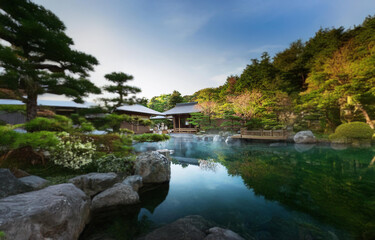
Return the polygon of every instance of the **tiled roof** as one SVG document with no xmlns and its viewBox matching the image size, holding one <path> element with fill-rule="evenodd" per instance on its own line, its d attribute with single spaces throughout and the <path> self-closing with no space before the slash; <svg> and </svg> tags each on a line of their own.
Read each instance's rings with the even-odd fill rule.
<svg viewBox="0 0 375 240">
<path fill-rule="evenodd" d="M 143 113 L 151 115 L 164 115 L 164 114 L 139 104 L 135 104 L 133 105 L 124 105 L 120 107 L 117 108 L 117 110 L 124 111 L 135 112 L 139 113 Z"/>
<path fill-rule="evenodd" d="M 193 102 L 189 103 L 179 103 L 173 108 L 169 110 L 164 112 L 165 115 L 169 115 L 184 114 L 200 112 L 200 111 L 197 107 L 197 102 Z"/>
<path fill-rule="evenodd" d="M 80 108 L 88 108 L 95 105 L 96 104 L 90 103 L 86 103 L 82 104 L 76 103 L 73 101 L 63 101 L 45 100 L 38 100 L 38 106 L 42 106 L 61 107 Z M 0 105 L 24 105 L 24 103 L 22 101 L 10 99 L 0 99 Z"/>
</svg>

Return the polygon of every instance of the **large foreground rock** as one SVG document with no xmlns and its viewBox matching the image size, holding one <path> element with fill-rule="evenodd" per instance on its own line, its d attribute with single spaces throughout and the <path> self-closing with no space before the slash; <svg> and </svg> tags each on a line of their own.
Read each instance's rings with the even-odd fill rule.
<svg viewBox="0 0 375 240">
<path fill-rule="evenodd" d="M 21 193 L 33 190 L 33 188 L 25 184 L 18 179 L 11 173 L 9 169 L 0 169 L 0 198 L 6 197 L 12 195 Z"/>
<path fill-rule="evenodd" d="M 79 189 L 72 184 L 61 184 L 48 187 L 42 190 L 10 196 L 6 198 L 0 199 L 0 231 L 4 231 L 7 239 L 17 240 L 32 239 L 42 239 L 73 240 L 78 238 L 84 227 L 88 219 L 90 210 L 88 197 Z"/>
<path fill-rule="evenodd" d="M 41 189 L 45 187 L 49 184 L 49 181 L 46 180 L 40 177 L 31 175 L 32 176 L 28 176 L 20 178 L 19 179 L 20 181 L 36 190 Z"/>
<path fill-rule="evenodd" d="M 212 223 L 206 220 L 202 217 L 197 215 L 193 215 L 191 216 L 187 216 L 176 221 L 172 223 L 157 229 L 143 237 L 142 237 L 137 240 L 245 240 L 237 234 L 229 230 L 216 227 L 212 227 Z"/>
<path fill-rule="evenodd" d="M 95 196 L 92 200 L 92 204 L 91 209 L 93 210 L 97 210 L 103 208 L 115 206 L 120 205 L 127 205 L 134 204 L 139 202 L 139 196 L 137 192 L 135 191 L 131 185 L 120 183 L 116 183 L 113 187 L 106 190 L 102 192 Z"/>
<path fill-rule="evenodd" d="M 113 186 L 114 184 L 119 182 L 120 180 L 119 176 L 115 173 L 89 173 L 89 174 L 78 176 L 69 180 L 69 182 L 74 184 L 74 185 L 82 190 L 88 195 L 91 197 L 98 193 L 103 191 Z"/>
<path fill-rule="evenodd" d="M 129 176 L 121 183 L 129 185 L 133 188 L 133 190 L 138 192 L 138 191 L 143 185 L 143 181 L 141 176 L 137 175 L 132 175 L 134 176 Z"/>
<path fill-rule="evenodd" d="M 151 152 L 148 152 L 138 155 L 135 164 L 135 174 L 141 176 L 143 180 L 143 183 L 161 183 L 166 182 L 170 180 L 171 173 L 170 162 L 165 156 L 155 151 Z"/>
<path fill-rule="evenodd" d="M 314 135 L 311 131 L 301 131 L 297 133 L 296 133 L 293 139 L 295 143 L 301 143 L 305 144 L 310 143 L 315 143 L 316 141 L 316 139 Z"/>
</svg>

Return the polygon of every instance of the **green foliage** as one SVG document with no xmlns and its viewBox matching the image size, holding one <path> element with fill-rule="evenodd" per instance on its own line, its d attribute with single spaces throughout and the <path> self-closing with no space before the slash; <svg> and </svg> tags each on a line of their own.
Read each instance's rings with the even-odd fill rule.
<svg viewBox="0 0 375 240">
<path fill-rule="evenodd" d="M 142 91 L 140 90 L 142 89 L 128 85 L 126 85 L 127 82 L 133 80 L 133 76 L 120 72 L 113 72 L 105 75 L 106 80 L 107 80 L 111 82 L 115 84 L 113 85 L 107 85 L 103 87 L 104 90 L 110 93 L 117 94 L 118 96 L 114 98 L 104 98 L 102 99 L 106 104 L 109 108 L 113 110 L 122 105 L 127 104 L 133 104 L 137 102 L 135 95 L 136 94 Z M 108 103 L 113 103 L 109 106 Z M 130 97 L 129 96 L 129 95 L 134 95 Z"/>
<path fill-rule="evenodd" d="M 125 157 L 119 157 L 113 154 L 109 154 L 109 155 L 104 156 L 96 160 L 95 159 L 95 164 L 97 167 L 97 171 L 100 172 L 112 172 L 121 173 L 132 174 L 135 157 L 134 155 Z"/>
<path fill-rule="evenodd" d="M 358 140 L 371 140 L 374 133 L 374 130 L 369 127 L 366 123 L 360 122 L 353 122 L 349 123 L 346 123 L 341 125 L 336 128 L 335 133 L 329 136 L 330 140 L 334 141 L 345 142 L 351 142 L 353 139 Z"/>
<path fill-rule="evenodd" d="M 6 126 L 0 126 L 0 135 L 2 136 L 0 139 L 0 146 L 4 147 L 7 149 L 15 149 L 23 147 L 31 147 L 36 150 L 41 149 L 47 150 L 51 147 L 55 146 L 59 141 L 54 132 L 40 131 L 41 132 L 23 133 L 15 132 L 12 127 Z"/>
<path fill-rule="evenodd" d="M 0 231 L 0 240 L 5 239 L 6 236 L 4 232 L 2 231 Z"/>
<path fill-rule="evenodd" d="M 163 112 L 169 109 L 168 103 L 170 98 L 171 94 L 161 94 L 163 95 L 152 97 L 147 106 L 148 107 L 154 110 L 159 112 Z"/>
<path fill-rule="evenodd" d="M 51 155 L 50 159 L 57 165 L 60 165 L 67 168 L 74 169 L 79 169 L 91 163 L 96 150 L 96 146 L 92 141 L 88 141 L 84 142 L 78 136 L 70 135 L 67 133 L 60 133 L 59 136 L 59 142 L 54 146 L 49 149 Z"/>
<path fill-rule="evenodd" d="M 111 132 L 119 132 L 121 125 L 124 121 L 127 122 L 133 122 L 133 118 L 130 116 L 123 114 L 124 115 L 120 115 L 113 113 L 111 114 L 109 114 L 104 117 L 104 124 L 103 128 L 108 131 Z"/>
<path fill-rule="evenodd" d="M 78 131 L 86 133 L 92 132 L 96 129 L 95 128 L 92 123 L 85 121 L 84 122 L 83 121 L 78 129 Z"/>
<path fill-rule="evenodd" d="M 211 125 L 209 120 L 209 116 L 205 115 L 202 113 L 191 113 L 191 117 L 187 119 L 189 122 L 191 124 L 195 126 L 204 130 L 208 130 L 211 126 L 209 125 Z"/>
<path fill-rule="evenodd" d="M 93 141 L 96 147 L 97 152 L 105 153 L 106 154 L 113 153 L 117 155 L 124 155 L 124 156 L 128 154 L 133 150 L 132 145 L 132 140 L 130 135 L 122 135 L 115 133 L 109 133 L 111 134 L 99 135 L 85 135 L 80 137 L 85 141 Z"/>
<path fill-rule="evenodd" d="M 170 138 L 170 136 L 165 134 L 160 134 L 144 133 L 145 134 L 135 135 L 133 136 L 133 140 L 140 142 L 155 142 L 169 140 Z"/>
<path fill-rule="evenodd" d="M 1 25 L 0 66 L 3 70 L 0 74 L 0 85 L 3 87 L 13 91 L 27 106 L 27 118 L 30 120 L 36 117 L 37 109 L 36 107 L 38 95 L 45 93 L 51 93 L 61 95 L 65 95 L 72 98 L 77 102 L 83 102 L 82 98 L 87 96 L 90 93 L 100 94 L 100 89 L 95 86 L 88 78 L 90 73 L 98 63 L 95 57 L 73 49 L 73 40 L 65 34 L 66 28 L 64 24 L 55 14 L 41 6 L 27 0 L 1 1 Z"/>
<path fill-rule="evenodd" d="M 176 106 L 177 103 L 182 103 L 184 102 L 184 98 L 181 95 L 181 93 L 175 90 L 170 96 L 168 100 L 168 108 L 170 109 Z"/>
<path fill-rule="evenodd" d="M 6 112 L 10 113 L 17 112 L 25 113 L 26 107 L 23 105 L 0 105 L 0 112 Z"/>
<path fill-rule="evenodd" d="M 29 132 L 44 131 L 57 131 L 55 132 L 63 131 L 67 131 L 67 132 L 72 130 L 72 123 L 71 119 L 61 115 L 56 115 L 52 118 L 48 118 L 40 117 L 35 118 L 24 124 L 25 129 Z"/>
</svg>

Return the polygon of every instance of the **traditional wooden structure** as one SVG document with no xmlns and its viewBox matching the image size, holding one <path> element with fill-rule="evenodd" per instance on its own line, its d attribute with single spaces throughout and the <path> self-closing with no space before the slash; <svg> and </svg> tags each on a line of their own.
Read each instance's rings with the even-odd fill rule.
<svg viewBox="0 0 375 240">
<path fill-rule="evenodd" d="M 201 111 L 197 108 L 197 102 L 192 102 L 190 103 L 179 103 L 173 108 L 163 113 L 164 115 L 173 117 L 173 132 L 176 133 L 194 133 L 198 132 L 194 125 L 191 124 L 187 119 L 191 117 L 191 113 L 196 113 Z"/>
<path fill-rule="evenodd" d="M 152 109 L 151 109 L 139 104 L 136 104 L 132 105 L 124 105 L 116 109 L 116 112 L 122 114 L 126 114 L 133 117 L 138 117 L 139 119 L 146 120 L 150 120 L 151 115 L 152 116 L 158 116 L 165 115 Z M 134 124 L 126 122 L 123 122 L 121 126 L 122 128 L 126 128 L 131 130 L 138 134 L 146 133 L 151 132 L 150 127 L 151 126 L 145 126 L 138 124 Z"/>
<path fill-rule="evenodd" d="M 45 109 L 49 109 L 56 114 L 69 116 L 74 113 L 76 113 L 80 109 L 85 109 L 89 108 L 94 105 L 90 103 L 79 104 L 72 101 L 65 101 L 43 100 L 38 100 L 37 104 L 38 106 L 38 110 Z M 26 118 L 24 114 L 19 112 L 15 112 L 11 113 L 7 112 L 0 112 L 0 120 L 6 123 L 11 124 L 18 124 L 26 122 Z M 5 105 L 22 106 L 25 104 L 21 101 L 12 99 L 0 99 L 0 105 Z"/>
<path fill-rule="evenodd" d="M 288 136 L 288 132 L 285 130 L 262 130 L 264 129 L 258 130 L 251 130 L 241 129 L 241 134 L 235 135 L 232 137 L 235 138 L 249 139 L 260 140 L 287 140 Z"/>
</svg>

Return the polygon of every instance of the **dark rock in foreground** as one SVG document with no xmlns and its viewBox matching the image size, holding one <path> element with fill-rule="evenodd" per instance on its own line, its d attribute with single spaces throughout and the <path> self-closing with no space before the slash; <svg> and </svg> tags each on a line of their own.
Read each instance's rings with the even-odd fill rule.
<svg viewBox="0 0 375 240">
<path fill-rule="evenodd" d="M 117 183 L 121 180 L 120 179 L 116 173 L 88 173 L 90 174 L 81 175 L 73 178 L 69 180 L 69 182 L 74 184 L 75 186 L 79 188 L 91 197 L 98 193 L 103 191 L 111 187 L 116 183 Z"/>
<path fill-rule="evenodd" d="M 118 183 L 113 186 L 113 187 L 106 190 L 102 192 L 95 196 L 92 200 L 92 204 L 91 209 L 93 210 L 97 210 L 103 208 L 115 206 L 120 205 L 127 205 L 134 204 L 139 202 L 139 197 L 138 193 L 134 190 L 132 186 L 128 184 Z"/>
<path fill-rule="evenodd" d="M 89 199 L 84 192 L 77 188 L 72 184 L 61 184 L 48 187 L 38 191 L 20 194 L 0 199 L 0 231 L 3 231 L 8 239 L 16 240 L 33 239 L 53 239 L 70 240 L 78 238 L 88 220 L 90 212 Z"/>
<path fill-rule="evenodd" d="M 40 177 L 31 175 L 32 176 L 28 176 L 20 178 L 19 179 L 20 181 L 36 190 L 41 189 L 45 187 L 49 184 L 49 181 L 46 180 Z"/>
<path fill-rule="evenodd" d="M 11 173 L 9 169 L 0 169 L 0 198 L 6 197 L 8 196 L 26 192 L 33 190 L 33 188 L 25 184 L 18 179 Z"/>
<path fill-rule="evenodd" d="M 211 223 L 200 216 L 193 215 L 191 216 L 187 216 L 167 225 L 155 230 L 147 235 L 138 239 L 139 240 L 244 240 L 239 235 L 229 230 L 216 227 L 212 227 L 212 223 Z"/>
</svg>

